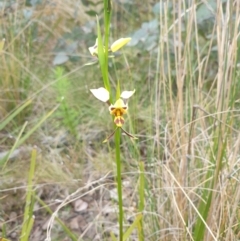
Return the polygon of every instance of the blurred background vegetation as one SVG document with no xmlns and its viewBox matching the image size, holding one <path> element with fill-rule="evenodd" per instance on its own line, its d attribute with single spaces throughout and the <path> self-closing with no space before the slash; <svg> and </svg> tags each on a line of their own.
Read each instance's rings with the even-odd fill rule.
<svg viewBox="0 0 240 241">
<path fill-rule="evenodd" d="M 240 85 L 239 78 L 240 50 L 239 29 L 240 13 L 238 1 L 214 0 L 157 1 L 153 0 L 113 0 L 110 43 L 122 37 L 132 37 L 131 42 L 109 62 L 109 74 L 111 83 L 115 87 L 119 79 L 122 90 L 136 89 L 136 94 L 129 104 L 129 114 L 126 120 L 126 130 L 136 135 L 139 139 L 133 143 L 127 136 L 122 136 L 122 147 L 124 172 L 122 178 L 133 184 L 126 187 L 127 198 L 126 208 L 133 207 L 138 198 L 135 191 L 138 178 L 138 163 L 142 160 L 145 164 L 146 191 L 145 228 L 146 240 L 214 240 L 208 228 L 212 231 L 216 240 L 240 240 L 238 197 L 240 148 L 239 121 L 239 111 Z M 34 181 L 35 195 L 49 205 L 56 205 L 55 200 L 64 198 L 78 188 L 95 181 L 107 174 L 106 182 L 114 182 L 112 177 L 114 162 L 113 139 L 107 144 L 101 143 L 113 129 L 112 121 L 107 108 L 90 94 L 89 89 L 100 87 L 101 77 L 98 63 L 91 65 L 85 65 L 96 60 L 88 52 L 88 47 L 93 46 L 97 37 L 96 22 L 97 14 L 103 27 L 103 2 L 95 0 L 0 0 L 0 38 L 5 38 L 5 45 L 0 57 L 0 162 L 1 166 L 0 177 L 0 227 L 11 240 L 19 240 L 12 233 L 18 234 L 21 226 L 23 205 L 32 148 L 37 149 L 37 161 Z M 40 201 L 35 201 L 35 214 L 42 221 L 50 214 Z M 197 234 L 199 216 L 193 207 L 197 208 L 208 225 L 205 231 L 200 228 L 203 236 Z M 100 239 L 86 237 L 82 240 L 108 240 L 101 225 L 96 225 Z M 55 240 L 63 240 L 61 231 L 55 229 Z M 70 210 L 66 209 L 62 219 L 67 220 Z M 38 239 L 44 240 L 44 229 Z M 19 109 L 28 102 L 25 108 Z M 112 222 L 112 228 L 117 224 Z M 102 198 L 98 197 L 96 203 Z"/>
</svg>

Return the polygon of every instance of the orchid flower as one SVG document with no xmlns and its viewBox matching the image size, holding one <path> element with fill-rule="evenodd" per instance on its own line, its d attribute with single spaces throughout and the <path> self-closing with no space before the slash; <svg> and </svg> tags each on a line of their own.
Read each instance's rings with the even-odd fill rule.
<svg viewBox="0 0 240 241">
<path fill-rule="evenodd" d="M 125 45 L 132 39 L 130 38 L 121 38 L 117 40 L 111 45 L 110 49 L 109 47 L 109 52 L 115 52 L 117 51 Z M 98 57 L 98 39 L 96 39 L 95 45 L 91 47 L 89 47 L 89 50 L 92 56 L 94 56 Z M 104 49 L 105 51 L 105 46 Z"/>
<path fill-rule="evenodd" d="M 127 113 L 128 109 L 128 105 L 127 101 L 135 92 L 135 90 L 131 91 L 123 91 L 121 94 L 119 100 L 118 98 L 114 104 L 111 104 L 110 101 L 110 96 L 109 91 L 102 87 L 101 88 L 95 89 L 90 89 L 91 93 L 99 100 L 108 104 L 109 106 L 109 110 L 110 114 L 114 116 L 114 122 L 117 127 L 112 134 L 108 136 L 104 141 L 105 142 L 107 142 L 114 134 L 117 129 L 117 128 L 121 128 L 122 131 L 131 138 L 138 139 L 132 135 L 124 130 L 122 127 L 125 121 L 123 115 Z"/>
</svg>

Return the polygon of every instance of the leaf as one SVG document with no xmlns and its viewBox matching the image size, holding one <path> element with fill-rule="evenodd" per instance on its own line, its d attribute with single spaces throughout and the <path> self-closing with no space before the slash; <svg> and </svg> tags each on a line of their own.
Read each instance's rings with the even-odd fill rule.
<svg viewBox="0 0 240 241">
<path fill-rule="evenodd" d="M 200 7 L 198 7 L 196 14 L 197 18 L 197 22 L 200 23 L 201 23 L 205 20 L 207 20 L 214 17 L 217 7 L 217 2 L 214 0 L 208 0 L 210 1 L 206 1 L 206 3 L 201 4 Z M 224 3 L 228 0 L 223 0 L 220 2 Z"/>
<path fill-rule="evenodd" d="M 142 214 L 138 214 L 135 219 L 134 221 L 127 230 L 124 234 L 123 239 L 123 241 L 127 240 L 129 238 L 135 227 L 137 227 L 140 222 L 142 219 Z"/>
<path fill-rule="evenodd" d="M 159 23 L 157 19 L 153 19 L 152 21 L 146 22 L 143 23 L 140 29 L 139 29 L 133 34 L 131 42 L 130 41 L 129 46 L 134 46 L 138 44 L 140 42 L 145 42 L 149 37 L 153 36 L 157 38 L 158 38 L 159 34 Z"/>
<path fill-rule="evenodd" d="M 83 65 L 85 66 L 89 66 L 94 65 L 99 62 L 97 61 L 99 60 L 94 60 L 96 61 L 89 62 L 85 64 Z"/>
<path fill-rule="evenodd" d="M 69 59 L 69 58 L 66 52 L 58 52 L 53 61 L 53 65 L 55 66 L 56 65 L 60 65 L 68 61 Z"/>
<path fill-rule="evenodd" d="M 138 30 L 133 34 L 131 42 L 130 41 L 129 46 L 133 46 L 137 45 L 140 41 L 145 41 L 145 40 L 148 35 L 147 29 L 142 28 Z"/>
<path fill-rule="evenodd" d="M 7 124 L 12 121 L 15 117 L 16 116 L 29 105 L 32 103 L 32 100 L 30 99 L 28 100 L 23 104 L 16 109 L 16 110 L 9 114 L 9 116 L 8 116 L 3 120 L 1 120 L 0 126 L 0 130 L 4 129 Z"/>
<path fill-rule="evenodd" d="M 97 12 L 93 10 L 88 10 L 90 11 L 85 11 L 86 14 L 90 16 L 94 16 L 94 17 L 99 14 Z"/>
<path fill-rule="evenodd" d="M 167 6 L 166 6 L 168 11 L 169 11 L 171 10 L 173 5 L 172 3 L 167 1 L 168 2 L 159 2 L 154 5 L 152 9 L 153 13 L 157 15 L 165 13 L 164 12 L 164 8 L 165 6 L 164 7 L 165 3 Z"/>
<path fill-rule="evenodd" d="M 33 14 L 33 13 L 32 9 L 23 9 L 23 14 L 26 20 L 30 20 Z"/>
</svg>

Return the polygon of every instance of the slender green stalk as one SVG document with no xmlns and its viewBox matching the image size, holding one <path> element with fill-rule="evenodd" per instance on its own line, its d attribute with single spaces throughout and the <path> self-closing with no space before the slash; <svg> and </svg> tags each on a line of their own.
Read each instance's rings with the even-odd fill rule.
<svg viewBox="0 0 240 241">
<path fill-rule="evenodd" d="M 16 148 L 20 139 L 21 138 L 24 131 L 28 123 L 29 122 L 25 122 L 25 123 L 20 131 L 20 132 L 17 137 L 15 142 L 11 149 L 1 161 L 0 159 L 0 166 L 3 166 L 3 170 L 5 168 L 8 162 L 9 158 Z"/>
<path fill-rule="evenodd" d="M 8 117 L 7 117 L 3 120 L 1 120 L 0 126 L 0 130 L 4 129 L 6 125 L 12 121 L 12 119 L 13 121 L 15 117 L 29 105 L 32 103 L 32 100 L 30 99 L 28 100 L 23 104 L 16 109 L 11 113 L 10 113 Z"/>
<path fill-rule="evenodd" d="M 33 211 L 34 202 L 33 195 L 34 192 L 33 187 L 33 181 L 35 170 L 36 160 L 36 156 L 37 154 L 36 149 L 33 149 L 32 154 L 29 173 L 28 180 L 27 192 L 25 208 L 24 213 L 23 225 L 22 227 L 20 239 L 22 241 L 27 241 L 30 235 L 31 230 L 33 225 L 34 220 Z"/>
<path fill-rule="evenodd" d="M 141 214 L 144 210 L 145 202 L 144 192 L 145 190 L 144 188 L 145 184 L 144 167 L 144 162 L 141 161 L 139 164 L 139 168 L 140 172 L 139 177 L 139 199 L 138 210 Z M 144 220 L 140 219 L 138 227 L 139 227 L 139 231 L 138 229 L 139 235 L 139 241 L 143 241 L 144 240 L 144 236 L 143 221 Z"/>
<path fill-rule="evenodd" d="M 142 214 L 138 214 L 135 219 L 131 226 L 130 226 L 124 234 L 123 239 L 123 241 L 129 240 L 128 239 L 133 231 L 135 227 L 141 226 L 140 222 L 142 221 Z M 141 241 L 141 239 L 138 240 Z"/>
<path fill-rule="evenodd" d="M 52 86 L 55 87 L 58 96 L 57 99 L 58 102 L 61 103 L 57 112 L 57 116 L 60 117 L 62 123 L 70 132 L 74 137 L 77 137 L 77 133 L 76 126 L 77 122 L 76 121 L 77 117 L 79 114 L 76 110 L 69 105 L 69 94 L 70 82 L 68 77 L 64 74 L 64 70 L 63 68 L 58 66 L 54 71 L 55 77 L 60 81 L 57 81 L 55 85 Z"/>
<path fill-rule="evenodd" d="M 110 22 L 112 6 L 111 5 L 111 0 L 104 0 L 104 20 L 105 36 L 105 64 L 106 62 L 105 68 L 107 69 L 105 69 L 108 74 L 108 54 L 109 38 Z"/>
<path fill-rule="evenodd" d="M 23 136 L 21 137 L 22 134 L 21 131 L 18 137 L 16 142 L 11 150 L 1 159 L 0 160 L 0 166 L 5 165 L 6 161 L 7 163 L 8 158 L 13 150 L 17 148 L 21 145 L 42 125 L 43 121 L 44 122 L 58 109 L 59 105 L 59 104 L 56 106 L 49 112 L 34 126 Z M 25 129 L 25 125 L 28 123 L 26 123 L 23 128 L 22 131 Z"/>
<path fill-rule="evenodd" d="M 106 47 L 104 48 L 103 44 L 101 31 L 98 18 L 97 17 L 97 21 L 98 39 L 98 57 L 101 70 L 104 84 L 104 86 L 109 92 L 110 94 L 110 85 L 108 75 L 108 59 L 106 59 L 106 56 L 108 56 L 108 47 L 104 46 Z M 105 38 L 106 40 L 106 37 Z"/>
<path fill-rule="evenodd" d="M 115 133 L 115 146 L 116 156 L 117 174 L 117 186 L 118 194 L 119 212 L 119 240 L 122 241 L 123 241 L 123 211 L 122 194 L 122 189 L 121 172 L 121 167 L 120 150 L 120 128 L 117 128 L 116 132 Z"/>
</svg>

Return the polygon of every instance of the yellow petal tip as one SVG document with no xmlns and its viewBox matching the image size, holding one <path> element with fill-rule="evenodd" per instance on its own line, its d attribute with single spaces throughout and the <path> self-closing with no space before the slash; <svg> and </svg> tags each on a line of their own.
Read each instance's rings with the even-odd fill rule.
<svg viewBox="0 0 240 241">
<path fill-rule="evenodd" d="M 117 51 L 129 42 L 131 41 L 131 38 L 120 38 L 111 45 L 111 50 L 112 52 L 116 52 Z"/>
</svg>

